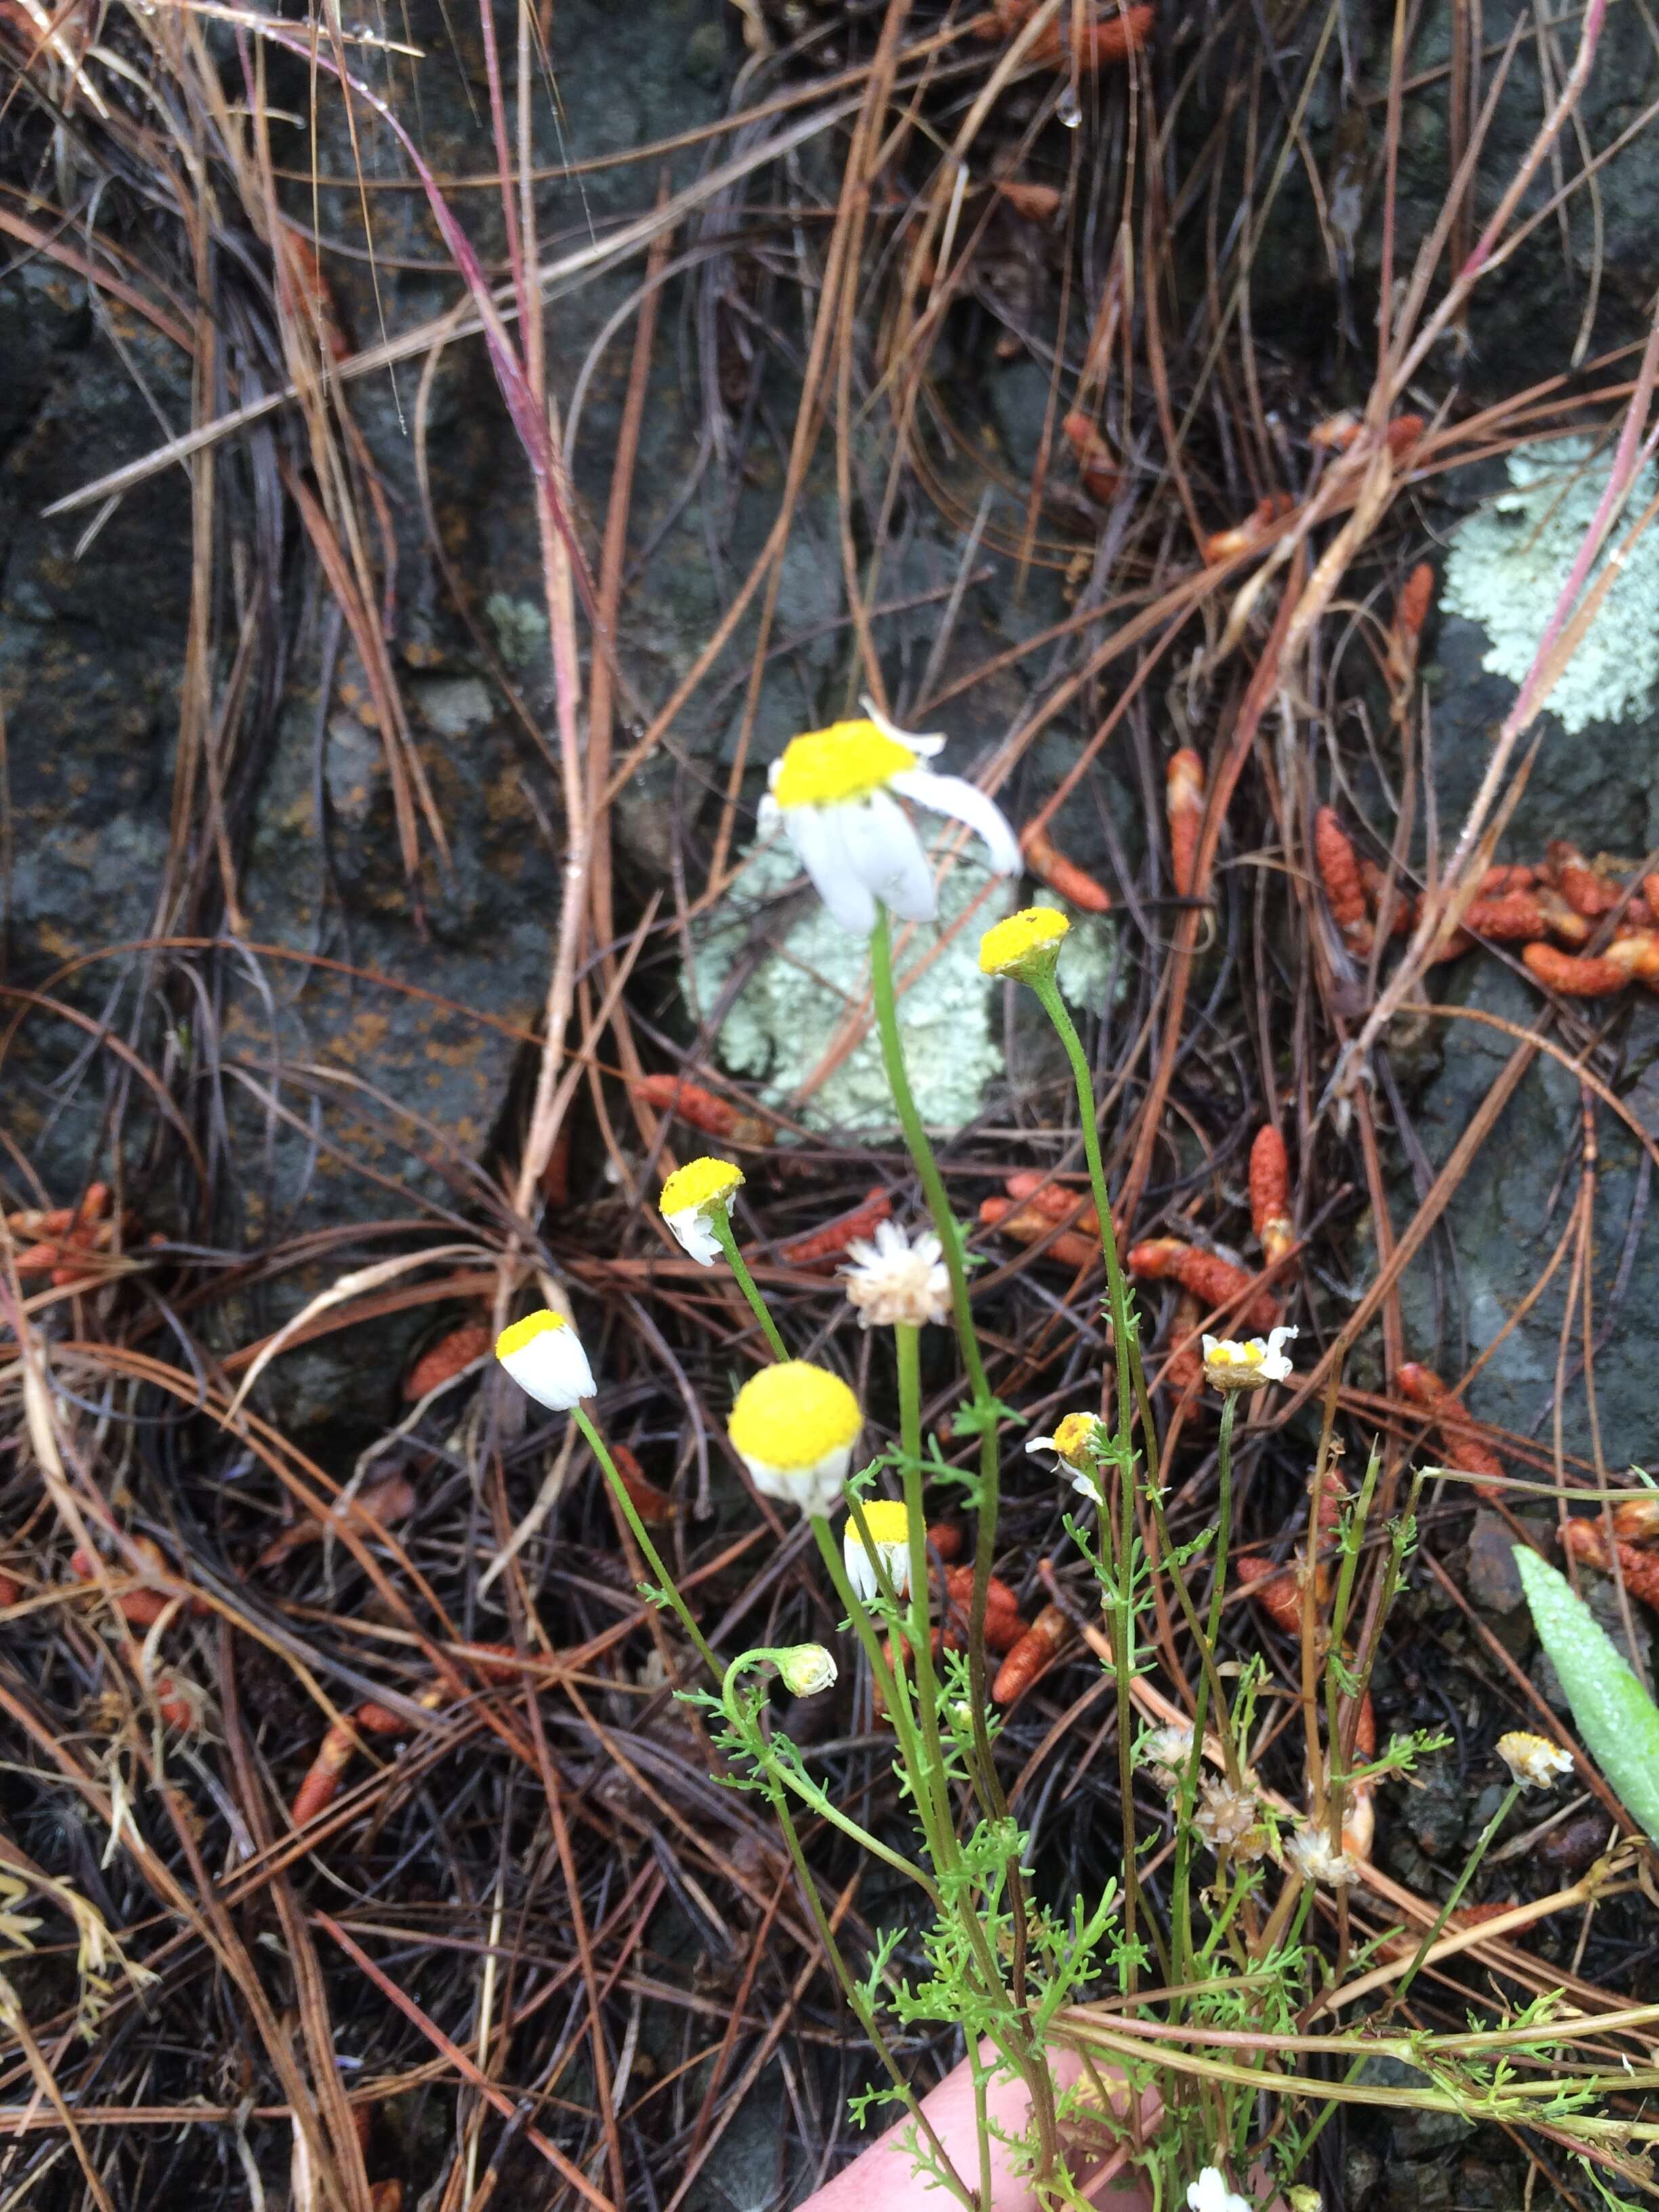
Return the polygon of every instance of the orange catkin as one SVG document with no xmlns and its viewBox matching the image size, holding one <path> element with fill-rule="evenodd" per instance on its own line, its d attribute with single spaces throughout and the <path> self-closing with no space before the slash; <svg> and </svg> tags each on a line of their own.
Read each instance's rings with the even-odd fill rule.
<svg viewBox="0 0 1659 2212">
<path fill-rule="evenodd" d="M 964 1540 L 963 1532 L 958 1525 L 949 1523 L 937 1523 L 927 1526 L 927 1542 L 941 1563 L 948 1564 L 958 1559 L 962 1551 Z"/>
<path fill-rule="evenodd" d="M 1013 179 L 1002 179 L 994 186 L 997 191 L 1021 217 L 1032 222 L 1049 222 L 1059 210 L 1064 197 L 1060 190 L 1051 185 Z"/>
<path fill-rule="evenodd" d="M 1005 1176 L 1005 1187 L 1010 1198 L 1024 1208 L 1032 1207 L 1054 1220 L 1092 1234 L 1098 1231 L 1098 1215 L 1093 1204 L 1081 1194 L 1047 1178 L 1041 1170 L 1019 1170 Z"/>
<path fill-rule="evenodd" d="M 1033 61 L 1055 64 L 1074 59 L 1082 74 L 1121 61 L 1145 44 L 1152 26 L 1155 8 L 1146 3 L 1121 9 L 1108 9 L 1101 18 L 1084 26 L 1080 37 L 1073 37 L 1072 10 L 1066 3 L 1058 15 L 1037 38 L 1030 52 Z"/>
<path fill-rule="evenodd" d="M 1100 1247 L 1095 1240 L 1076 1230 L 1061 1229 L 1056 1233 L 1054 1221 L 1037 1206 L 1018 1206 L 1009 1199 L 988 1198 L 981 1201 L 978 1215 L 981 1224 L 1025 1244 L 1048 1238 L 1042 1256 L 1074 1269 L 1091 1266 L 1100 1259 Z"/>
<path fill-rule="evenodd" d="M 1432 601 L 1435 580 L 1432 566 L 1426 562 L 1417 564 L 1408 574 L 1396 601 L 1394 626 L 1396 635 L 1415 640 L 1420 634 Z"/>
<path fill-rule="evenodd" d="M 1612 1508 L 1612 1518 L 1616 1536 L 1622 1540 L 1635 1544 L 1650 1544 L 1659 1540 L 1659 1492 L 1639 1495 L 1622 1501 Z"/>
<path fill-rule="evenodd" d="M 1451 1467 L 1486 1480 L 1502 1480 L 1505 1471 L 1502 1461 L 1485 1441 L 1482 1431 L 1456 1397 L 1433 1370 L 1417 1362 L 1402 1363 L 1397 1376 L 1401 1389 L 1409 1401 L 1433 1413 L 1440 1442 Z"/>
<path fill-rule="evenodd" d="M 1067 1638 L 1070 1626 L 1058 1607 L 1048 1604 L 1039 1612 L 1028 1632 L 1008 1652 L 994 1679 L 991 1692 L 994 1702 L 1000 1705 L 1011 1704 L 1033 1685 L 1059 1654 Z"/>
<path fill-rule="evenodd" d="M 1199 837 L 1205 811 L 1206 781 L 1204 762 L 1194 749 L 1183 747 L 1173 754 L 1166 770 L 1166 808 L 1170 848 L 1172 883 L 1178 896 L 1194 896 Z"/>
<path fill-rule="evenodd" d="M 665 1525 L 674 1521 L 673 1500 L 646 1476 L 635 1455 L 625 1445 L 614 1444 L 611 1447 L 611 1457 L 623 1486 L 642 1522 L 648 1525 Z"/>
<path fill-rule="evenodd" d="M 1649 1606 L 1659 1610 L 1659 1556 L 1624 1540 L 1615 1542 L 1620 1576 L 1628 1592 Z M 1596 1521 L 1581 1517 L 1568 1520 L 1564 1534 L 1565 1547 L 1573 1557 L 1603 1571 L 1612 1572 L 1612 1561 L 1605 1533 Z"/>
<path fill-rule="evenodd" d="M 771 1145 L 774 1133 L 771 1123 L 726 1101 L 702 1086 L 672 1074 L 653 1074 L 637 1079 L 629 1085 L 636 1097 L 659 1111 L 674 1115 L 698 1131 L 739 1144 L 760 1146 Z"/>
<path fill-rule="evenodd" d="M 1615 995 L 1632 980 L 1626 969 L 1607 957 L 1576 957 L 1543 942 L 1524 945 L 1522 957 L 1529 972 L 1540 983 L 1565 997 L 1597 998 Z"/>
<path fill-rule="evenodd" d="M 1266 495 L 1259 501 L 1243 523 L 1209 535 L 1203 542 L 1200 551 L 1206 565 L 1216 565 L 1265 543 L 1273 524 L 1294 512 L 1296 501 L 1289 494 L 1278 493 Z"/>
<path fill-rule="evenodd" d="M 1494 864 L 1485 870 L 1477 895 L 1481 899 L 1494 898 L 1531 890 L 1536 879 L 1534 869 L 1525 864 Z"/>
<path fill-rule="evenodd" d="M 1315 857 L 1331 915 L 1346 941 L 1355 952 L 1369 953 L 1372 942 L 1372 933 L 1354 848 L 1334 810 L 1327 805 L 1316 811 L 1314 827 Z"/>
<path fill-rule="evenodd" d="M 355 1747 L 351 1731 L 343 1723 L 335 1723 L 328 1729 L 313 1763 L 301 1781 L 290 1809 L 290 1817 L 295 1827 L 302 1827 L 325 1810 L 337 1793 L 342 1776 L 349 1765 Z"/>
<path fill-rule="evenodd" d="M 1651 929 L 1635 929 L 1619 936 L 1609 944 L 1603 957 L 1633 978 L 1651 985 L 1659 981 L 1659 933 Z"/>
<path fill-rule="evenodd" d="M 870 1188 L 859 1206 L 814 1232 L 779 1247 L 779 1258 L 787 1264 L 799 1267 L 818 1265 L 843 1255 L 853 1241 L 871 1237 L 878 1224 L 891 1217 L 892 1197 L 884 1186 Z"/>
<path fill-rule="evenodd" d="M 1526 890 L 1475 899 L 1465 911 L 1462 927 L 1478 935 L 1502 942 L 1529 942 L 1543 938 L 1550 926 L 1543 908 L 1534 893 Z"/>
<path fill-rule="evenodd" d="M 1576 911 L 1553 886 L 1540 880 L 1533 885 L 1533 894 L 1552 933 L 1570 945 L 1578 946 L 1587 943 L 1593 932 L 1593 925 Z"/>
<path fill-rule="evenodd" d="M 1623 890 L 1586 860 L 1581 850 L 1567 840 L 1554 840 L 1547 846 L 1547 865 L 1549 879 L 1576 912 L 1588 920 L 1595 921 L 1611 911 L 1619 903 Z"/>
<path fill-rule="evenodd" d="M 1293 1568 L 1276 1567 L 1270 1559 L 1247 1554 L 1237 1560 L 1237 1580 L 1262 1607 L 1276 1626 L 1285 1635 L 1299 1637 L 1302 1614 L 1302 1593 Z"/>
<path fill-rule="evenodd" d="M 1111 447 L 1092 417 L 1080 410 L 1072 410 L 1061 419 L 1060 428 L 1077 460 L 1085 489 L 1103 503 L 1109 502 L 1120 485 L 1122 475 Z"/>
<path fill-rule="evenodd" d="M 1022 831 L 1020 843 L 1028 870 L 1057 894 L 1085 912 L 1101 913 L 1109 911 L 1113 902 L 1110 892 L 1085 870 L 1060 852 L 1042 830 L 1033 827 Z"/>
<path fill-rule="evenodd" d="M 1146 1241 L 1131 1248 L 1127 1256 L 1127 1271 L 1139 1279 L 1171 1279 L 1197 1298 L 1205 1312 L 1237 1304 L 1236 1321 L 1243 1328 L 1266 1331 L 1275 1326 L 1279 1316 L 1278 1303 L 1270 1291 L 1256 1287 L 1256 1277 L 1212 1253 L 1200 1251 L 1172 1237 Z"/>
<path fill-rule="evenodd" d="M 1177 1300 L 1170 1330 L 1170 1352 L 1165 1364 L 1163 1380 L 1176 1398 L 1184 1398 L 1194 1392 L 1202 1382 L 1203 1360 L 1201 1341 L 1199 1333 L 1203 1310 L 1191 1292 L 1182 1290 Z"/>
<path fill-rule="evenodd" d="M 432 1345 L 408 1370 L 402 1390 L 405 1401 L 416 1402 L 488 1353 L 493 1341 L 493 1331 L 486 1323 L 469 1322 L 454 1328 Z"/>
<path fill-rule="evenodd" d="M 1282 1259 L 1291 1248 L 1293 1237 L 1290 1217 L 1289 1165 L 1283 1139 L 1276 1126 L 1268 1122 L 1260 1128 L 1252 1145 L 1249 1170 L 1249 1188 L 1254 1230 L 1266 1260 L 1271 1265 Z"/>
</svg>

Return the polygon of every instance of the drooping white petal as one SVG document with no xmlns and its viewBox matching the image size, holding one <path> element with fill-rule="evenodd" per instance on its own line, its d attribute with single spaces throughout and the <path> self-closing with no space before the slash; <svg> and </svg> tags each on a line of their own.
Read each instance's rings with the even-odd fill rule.
<svg viewBox="0 0 1659 2212">
<path fill-rule="evenodd" d="M 878 1595 L 878 1585 L 873 1561 L 860 1542 L 848 1540 L 844 1543 L 843 1557 L 849 1585 L 862 1603 L 869 1604 Z"/>
<path fill-rule="evenodd" d="M 720 1257 L 722 1249 L 710 1225 L 703 1206 L 693 1206 L 664 1216 L 666 1224 L 688 1255 L 704 1267 L 712 1267 Z"/>
<path fill-rule="evenodd" d="M 942 732 L 916 733 L 901 729 L 877 707 L 866 694 L 861 697 L 860 703 L 866 716 L 882 733 L 891 740 L 905 746 L 921 758 L 933 758 L 942 750 L 947 740 Z"/>
<path fill-rule="evenodd" d="M 744 1462 L 757 1490 L 762 1494 L 796 1506 L 805 1516 L 828 1517 L 842 1498 L 854 1449 L 850 1444 L 830 1450 L 811 1468 L 781 1468 L 745 1454 Z"/>
<path fill-rule="evenodd" d="M 538 1403 L 557 1413 L 571 1410 L 580 1399 L 595 1395 L 596 1383 L 584 1349 L 574 1328 L 566 1326 L 545 1329 L 514 1351 L 501 1355 L 501 1364 L 516 1383 Z"/>
<path fill-rule="evenodd" d="M 1021 864 L 1018 843 L 1013 830 L 994 800 L 966 780 L 921 769 L 907 769 L 891 777 L 890 787 L 915 803 L 961 822 L 980 836 L 987 846 L 993 871 L 1002 875 L 1017 872 Z"/>
<path fill-rule="evenodd" d="M 851 865 L 842 820 L 848 808 L 800 807 L 788 810 L 784 817 L 784 827 L 809 877 L 837 924 L 850 933 L 867 937 L 875 924 L 875 904 L 870 888 Z"/>
<path fill-rule="evenodd" d="M 932 921 L 937 910 L 933 875 L 915 830 L 897 804 L 884 791 L 878 791 L 837 811 L 849 860 L 854 871 L 884 906 L 902 920 Z"/>
</svg>

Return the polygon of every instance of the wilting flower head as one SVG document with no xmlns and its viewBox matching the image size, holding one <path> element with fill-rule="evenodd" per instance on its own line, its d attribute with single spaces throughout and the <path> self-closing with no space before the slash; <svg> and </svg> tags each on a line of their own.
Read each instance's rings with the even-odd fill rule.
<svg viewBox="0 0 1659 2212">
<path fill-rule="evenodd" d="M 862 1512 L 877 1556 L 897 1597 L 908 1596 L 910 1589 L 909 1520 L 903 1503 L 868 1499 L 862 1501 Z M 875 1565 L 854 1516 L 849 1512 L 843 1531 L 843 1555 L 849 1583 L 860 1599 L 867 1604 L 878 1595 L 878 1587 Z"/>
<path fill-rule="evenodd" d="M 1188 2185 L 1186 2197 L 1189 2212 L 1252 2212 L 1248 2200 L 1230 2191 L 1220 2171 L 1213 2166 L 1206 2166 L 1201 2172 L 1197 2180 Z"/>
<path fill-rule="evenodd" d="M 1574 1762 L 1570 1753 L 1540 1735 L 1525 1731 L 1510 1731 L 1500 1736 L 1496 1748 L 1516 1783 L 1524 1787 L 1553 1788 L 1559 1777 L 1571 1770 Z"/>
<path fill-rule="evenodd" d="M 1203 1841 L 1218 1856 L 1226 1854 L 1242 1862 L 1261 1858 L 1267 1847 L 1267 1832 L 1260 1820 L 1257 1802 L 1253 1790 L 1231 1784 L 1224 1778 L 1212 1777 L 1201 1784 L 1192 1823 Z"/>
<path fill-rule="evenodd" d="M 793 1696 L 813 1696 L 833 1686 L 837 1679 L 837 1665 L 831 1653 L 819 1644 L 805 1644 L 780 1650 L 776 1655 L 776 1662 L 783 1683 Z"/>
<path fill-rule="evenodd" d="M 1019 866 L 1018 847 L 1011 827 L 992 799 L 963 779 L 936 774 L 919 764 L 938 753 L 945 741 L 941 735 L 917 735 L 899 731 L 866 699 L 866 717 L 793 738 L 771 769 L 758 819 L 763 834 L 780 823 L 835 921 L 851 933 L 867 934 L 874 925 L 877 901 L 903 920 L 930 921 L 937 910 L 933 876 L 917 835 L 893 794 L 957 819 L 983 838 L 994 872 L 1011 875 Z"/>
<path fill-rule="evenodd" d="M 1194 1730 L 1190 1723 L 1171 1723 L 1148 1731 L 1137 1746 L 1137 1756 L 1166 1791 L 1175 1790 L 1180 1776 L 1190 1764 L 1194 1741 Z"/>
<path fill-rule="evenodd" d="M 859 1402 L 845 1382 L 830 1371 L 805 1361 L 786 1361 L 760 1370 L 742 1387 L 728 1420 L 728 1437 L 762 1493 L 797 1505 L 805 1515 L 827 1516 L 841 1498 L 862 1420 Z"/>
<path fill-rule="evenodd" d="M 1358 1860 L 1346 1850 L 1333 1850 L 1324 1829 L 1310 1822 L 1302 1823 L 1285 1844 L 1285 1856 L 1293 1870 L 1309 1882 L 1340 1887 L 1350 1885 L 1359 1877 Z"/>
<path fill-rule="evenodd" d="M 858 1311 L 860 1327 L 944 1323 L 949 1316 L 951 1286 L 938 1236 L 924 1231 L 911 1242 L 902 1229 L 888 1220 L 877 1224 L 873 1240 L 853 1239 L 847 1247 L 850 1265 L 839 1270 L 848 1299 Z"/>
<path fill-rule="evenodd" d="M 1256 1338 L 1243 1342 L 1206 1335 L 1201 1339 L 1205 1379 L 1214 1388 L 1224 1392 L 1249 1390 L 1288 1379 L 1293 1370 L 1290 1360 L 1280 1349 L 1285 1341 L 1300 1334 L 1294 1326 L 1275 1327 L 1266 1340 Z"/>
<path fill-rule="evenodd" d="M 597 1386 L 578 1334 L 562 1314 L 544 1308 L 514 1323 L 501 1333 L 495 1344 L 495 1356 L 518 1385 L 541 1405 L 555 1411 L 569 1411 L 582 1398 L 593 1395 Z"/>
<path fill-rule="evenodd" d="M 1028 1454 L 1052 1453 L 1069 1472 L 1073 1490 L 1093 1500 L 1099 1495 L 1095 1471 L 1096 1454 L 1105 1439 L 1105 1425 L 1097 1414 L 1075 1413 L 1065 1415 L 1052 1435 L 1029 1438 L 1024 1448 Z"/>
<path fill-rule="evenodd" d="M 994 925 L 981 937 L 979 951 L 980 970 L 986 975 L 1026 981 L 1053 973 L 1060 944 L 1071 927 L 1068 918 L 1051 908 L 1034 907 L 1020 910 Z"/>
<path fill-rule="evenodd" d="M 705 1267 L 714 1266 L 722 1249 L 711 1226 L 711 1215 L 717 1208 L 728 1219 L 731 1202 L 745 1179 L 735 1164 L 704 1156 L 676 1170 L 665 1182 L 659 1199 L 659 1210 L 678 1242 L 690 1257 Z"/>
</svg>

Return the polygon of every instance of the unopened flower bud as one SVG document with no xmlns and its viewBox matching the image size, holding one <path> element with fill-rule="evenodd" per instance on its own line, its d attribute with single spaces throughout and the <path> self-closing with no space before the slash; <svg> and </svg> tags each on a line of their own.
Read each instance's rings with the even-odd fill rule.
<svg viewBox="0 0 1659 2212">
<path fill-rule="evenodd" d="M 804 1644 L 781 1651 L 776 1656 L 780 1674 L 787 1688 L 796 1697 L 815 1696 L 835 1684 L 838 1671 L 834 1657 L 825 1647 L 816 1644 Z"/>
</svg>

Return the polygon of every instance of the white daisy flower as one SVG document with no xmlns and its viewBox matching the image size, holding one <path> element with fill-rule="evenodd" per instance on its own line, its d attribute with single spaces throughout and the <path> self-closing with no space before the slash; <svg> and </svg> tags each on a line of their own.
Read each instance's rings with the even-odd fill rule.
<svg viewBox="0 0 1659 2212">
<path fill-rule="evenodd" d="M 875 1563 L 878 1559 L 896 1596 L 905 1598 L 910 1592 L 909 1523 L 906 1507 L 900 1502 L 866 1499 L 862 1502 L 862 1511 L 876 1556 L 873 1560 L 854 1517 L 849 1513 L 843 1532 L 843 1556 L 849 1583 L 860 1600 L 866 1604 L 876 1599 L 879 1590 Z"/>
<path fill-rule="evenodd" d="M 807 1516 L 826 1516 L 841 1500 L 863 1417 L 854 1394 L 839 1376 L 809 1362 L 781 1362 L 757 1372 L 741 1389 L 728 1420 L 728 1436 L 761 1493 L 794 1504 Z"/>
<path fill-rule="evenodd" d="M 518 1385 L 538 1403 L 556 1412 L 569 1411 L 582 1399 L 595 1395 L 595 1380 L 579 1336 L 564 1315 L 544 1308 L 503 1330 L 495 1345 L 495 1356 Z"/>
<path fill-rule="evenodd" d="M 875 1226 L 874 1241 L 854 1239 L 846 1247 L 851 1265 L 839 1270 L 848 1298 L 858 1311 L 860 1327 L 945 1323 L 950 1315 L 951 1285 L 939 1237 L 926 1231 L 911 1241 L 902 1228 L 885 1219 Z"/>
<path fill-rule="evenodd" d="M 1195 2182 L 1189 2185 L 1187 2192 L 1187 2203 L 1190 2212 L 1252 2212 L 1249 2201 L 1229 2190 L 1221 2172 L 1214 2166 L 1206 2166 Z"/>
<path fill-rule="evenodd" d="M 963 823 L 984 840 L 994 873 L 1014 874 L 1021 866 L 1018 842 L 1002 811 L 985 793 L 962 778 L 937 774 L 920 764 L 941 750 L 945 738 L 901 732 L 865 699 L 866 717 L 795 737 L 771 768 L 758 818 L 763 836 L 781 824 L 834 919 L 848 933 L 866 936 L 875 925 L 877 901 L 902 920 L 930 921 L 937 912 L 933 878 L 919 837 L 893 793 Z"/>
<path fill-rule="evenodd" d="M 1540 1735 L 1519 1729 L 1501 1735 L 1497 1745 L 1498 1753 L 1508 1768 L 1514 1781 L 1525 1788 L 1553 1789 L 1560 1776 L 1572 1770 L 1573 1760 L 1570 1753 Z"/>
<path fill-rule="evenodd" d="M 1294 1326 L 1274 1328 L 1267 1340 L 1257 1338 L 1243 1342 L 1206 1335 L 1202 1339 L 1202 1354 L 1205 1379 L 1214 1388 L 1224 1392 L 1259 1389 L 1265 1384 L 1286 1381 L 1293 1372 L 1291 1363 L 1280 1349 L 1285 1340 L 1298 1336 L 1299 1331 Z"/>
<path fill-rule="evenodd" d="M 1097 1455 L 1106 1439 L 1105 1425 L 1097 1415 L 1075 1412 L 1064 1417 L 1052 1435 L 1028 1438 L 1024 1448 L 1027 1455 L 1050 1454 L 1067 1470 L 1074 1492 L 1097 1503 L 1100 1496 Z"/>
<path fill-rule="evenodd" d="M 1348 1850 L 1333 1850 L 1324 1828 L 1304 1822 L 1285 1844 L 1285 1856 L 1291 1868 L 1306 1881 L 1337 1887 L 1349 1886 L 1358 1878 L 1360 1869 L 1357 1857 Z"/>
<path fill-rule="evenodd" d="M 663 1184 L 659 1207 L 669 1228 L 687 1255 L 703 1267 L 712 1267 L 721 1255 L 721 1245 L 711 1225 L 711 1214 L 720 1208 L 728 1220 L 731 1202 L 745 1181 L 740 1170 L 733 1164 L 708 1156 L 693 1161 L 672 1173 Z"/>
<path fill-rule="evenodd" d="M 813 1696 L 835 1685 L 839 1672 L 832 1654 L 821 1644 L 809 1644 L 787 1648 L 776 1654 L 776 1660 L 781 1679 L 791 1693 L 799 1697 Z"/>
</svg>

